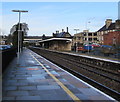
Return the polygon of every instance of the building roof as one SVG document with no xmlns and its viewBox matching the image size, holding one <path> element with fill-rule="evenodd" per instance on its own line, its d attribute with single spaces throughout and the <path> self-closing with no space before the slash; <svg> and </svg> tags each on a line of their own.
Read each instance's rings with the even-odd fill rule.
<svg viewBox="0 0 120 102">
<path fill-rule="evenodd" d="M 64 37 L 66 33 L 67 32 L 62 32 L 58 34 L 56 34 L 56 37 Z"/>
<path fill-rule="evenodd" d="M 26 36 L 23 38 L 28 39 L 42 39 L 42 36 Z"/>
<path fill-rule="evenodd" d="M 111 23 L 109 27 L 107 28 L 106 29 L 106 25 L 105 25 L 97 31 L 97 32 L 110 30 L 114 30 L 115 28 L 115 23 Z"/>
<path fill-rule="evenodd" d="M 72 39 L 64 38 L 51 38 L 49 39 L 38 41 L 41 42 L 54 41 L 56 40 L 59 41 L 57 40 L 62 41 L 72 41 Z"/>
<path fill-rule="evenodd" d="M 59 38 L 67 37 L 66 35 L 70 35 L 68 37 L 72 37 L 71 36 L 68 32 L 60 32 L 62 33 L 57 33 L 52 36 Z"/>
</svg>

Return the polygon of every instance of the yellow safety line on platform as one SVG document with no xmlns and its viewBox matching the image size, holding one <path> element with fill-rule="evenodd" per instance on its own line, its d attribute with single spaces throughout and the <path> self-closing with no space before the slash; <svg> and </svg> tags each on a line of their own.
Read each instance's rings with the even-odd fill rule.
<svg viewBox="0 0 120 102">
<path fill-rule="evenodd" d="M 79 98 L 72 93 L 65 85 L 56 78 L 53 74 L 48 71 L 44 65 L 40 62 L 30 53 L 33 58 L 39 63 L 50 76 L 59 84 L 70 97 L 76 102 L 81 102 Z"/>
</svg>

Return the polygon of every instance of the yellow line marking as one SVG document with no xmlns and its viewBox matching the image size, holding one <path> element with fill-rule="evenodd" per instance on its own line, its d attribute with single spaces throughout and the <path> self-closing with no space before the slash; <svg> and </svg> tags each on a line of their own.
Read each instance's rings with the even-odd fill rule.
<svg viewBox="0 0 120 102">
<path fill-rule="evenodd" d="M 52 74 L 47 70 L 45 66 L 41 63 L 30 53 L 33 58 L 39 63 L 50 76 L 59 84 L 70 97 L 76 102 L 81 102 L 79 98 L 72 93 L 65 85 L 61 82 Z"/>
</svg>

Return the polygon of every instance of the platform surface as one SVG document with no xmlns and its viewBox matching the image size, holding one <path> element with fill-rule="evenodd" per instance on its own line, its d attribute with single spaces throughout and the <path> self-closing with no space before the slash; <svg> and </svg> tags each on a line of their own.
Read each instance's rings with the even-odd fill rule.
<svg viewBox="0 0 120 102">
<path fill-rule="evenodd" d="M 3 89 L 2 93 L 3 95 L 3 100 L 33 100 L 33 102 L 35 102 L 35 100 L 48 100 L 55 101 L 57 102 L 59 100 L 63 101 L 64 100 L 70 102 L 70 101 L 73 102 L 77 100 L 80 100 L 76 102 L 78 102 L 87 101 L 85 100 L 95 102 L 99 100 L 104 101 L 108 101 L 112 100 L 115 101 L 113 98 L 105 94 L 98 90 L 81 80 L 77 78 L 69 73 L 65 71 L 61 68 L 47 60 L 39 55 L 28 49 L 24 49 L 20 55 L 19 61 L 17 63 L 17 59 L 16 57 L 8 67 L 7 71 L 4 73 L 3 78 L 3 85 L 2 89 Z"/>
</svg>

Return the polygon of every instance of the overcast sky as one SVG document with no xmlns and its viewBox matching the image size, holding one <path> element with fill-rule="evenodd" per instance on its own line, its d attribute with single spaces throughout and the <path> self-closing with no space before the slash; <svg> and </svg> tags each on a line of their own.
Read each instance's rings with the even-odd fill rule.
<svg viewBox="0 0 120 102">
<path fill-rule="evenodd" d="M 80 30 L 79 32 L 81 32 L 87 28 L 88 29 L 91 31 L 96 31 L 105 24 L 105 20 L 108 19 L 112 19 L 113 21 L 113 22 L 118 19 L 118 2 L 2 2 L 2 27 L 0 27 L 0 28 L 5 35 L 7 35 L 10 33 L 10 29 L 14 24 L 18 23 L 18 13 L 13 12 L 10 10 L 28 10 L 28 13 L 22 13 L 21 21 L 22 23 L 24 22 L 28 24 L 29 30 L 28 35 L 36 36 L 40 36 L 44 34 L 46 35 L 50 35 L 57 30 L 62 31 L 62 29 L 65 29 L 66 32 L 66 27 L 69 27 L 69 31 L 72 35 L 75 33 L 74 29 L 77 28 L 81 29 Z"/>
</svg>

